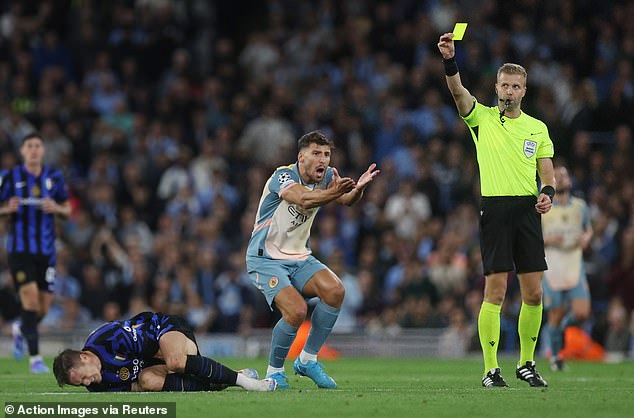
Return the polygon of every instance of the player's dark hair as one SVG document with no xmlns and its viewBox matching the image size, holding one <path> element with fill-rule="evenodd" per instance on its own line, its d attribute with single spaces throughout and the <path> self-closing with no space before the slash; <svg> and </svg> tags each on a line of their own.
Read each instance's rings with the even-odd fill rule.
<svg viewBox="0 0 634 418">
<path fill-rule="evenodd" d="M 31 132 L 23 137 L 21 141 L 22 146 L 26 141 L 27 141 L 31 139 L 40 139 L 43 143 L 43 139 L 41 135 L 37 132 Z"/>
<path fill-rule="evenodd" d="M 318 145 L 329 145 L 332 151 L 335 148 L 334 141 L 328 138 L 320 131 L 313 131 L 303 135 L 298 141 L 298 150 L 301 150 L 310 146 L 310 144 L 314 143 Z"/>
<path fill-rule="evenodd" d="M 66 349 L 61 352 L 58 355 L 54 360 L 53 365 L 53 371 L 56 379 L 59 386 L 62 387 L 66 384 L 70 384 L 69 375 L 70 370 L 78 364 L 80 360 L 80 356 L 81 352 L 77 350 Z"/>
</svg>

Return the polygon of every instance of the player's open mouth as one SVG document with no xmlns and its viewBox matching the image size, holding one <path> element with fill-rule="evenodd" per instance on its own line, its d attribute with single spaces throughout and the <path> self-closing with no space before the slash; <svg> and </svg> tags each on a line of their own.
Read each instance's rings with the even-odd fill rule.
<svg viewBox="0 0 634 418">
<path fill-rule="evenodd" d="M 322 177 L 325 172 L 325 167 L 318 167 L 315 171 L 318 177 Z"/>
</svg>

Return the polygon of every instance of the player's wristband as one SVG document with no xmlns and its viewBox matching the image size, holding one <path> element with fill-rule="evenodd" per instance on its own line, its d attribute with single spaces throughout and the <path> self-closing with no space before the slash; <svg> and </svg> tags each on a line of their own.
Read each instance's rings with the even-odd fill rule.
<svg viewBox="0 0 634 418">
<path fill-rule="evenodd" d="M 458 73 L 458 69 L 456 61 L 455 56 L 449 59 L 443 59 L 443 62 L 445 70 L 445 74 L 448 76 L 452 76 Z"/>
<path fill-rule="evenodd" d="M 548 196 L 552 203 L 555 194 L 555 190 L 552 186 L 548 185 L 546 185 L 541 189 L 541 193 L 542 193 Z"/>
</svg>

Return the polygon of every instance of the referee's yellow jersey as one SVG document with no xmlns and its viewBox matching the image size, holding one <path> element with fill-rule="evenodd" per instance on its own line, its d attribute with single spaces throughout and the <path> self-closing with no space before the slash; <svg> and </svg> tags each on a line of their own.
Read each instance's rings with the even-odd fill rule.
<svg viewBox="0 0 634 418">
<path fill-rule="evenodd" d="M 470 113 L 463 117 L 470 130 L 476 149 L 481 181 L 481 195 L 486 197 L 499 196 L 537 196 L 538 192 L 536 179 L 537 167 L 537 158 L 552 158 L 554 154 L 554 147 L 545 124 L 521 111 L 520 117 L 514 119 L 506 117 L 501 120 L 498 106 L 489 107 L 482 105 L 474 99 L 474 107 Z"/>
</svg>

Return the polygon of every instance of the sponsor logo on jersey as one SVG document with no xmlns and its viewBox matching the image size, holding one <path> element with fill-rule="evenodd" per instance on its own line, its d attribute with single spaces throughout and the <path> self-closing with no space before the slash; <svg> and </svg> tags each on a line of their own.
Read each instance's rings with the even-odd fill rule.
<svg viewBox="0 0 634 418">
<path fill-rule="evenodd" d="M 33 197 L 27 197 L 29 198 L 24 198 L 20 199 L 20 203 L 21 205 L 30 206 L 41 206 L 43 201 L 41 198 Z"/>
</svg>

